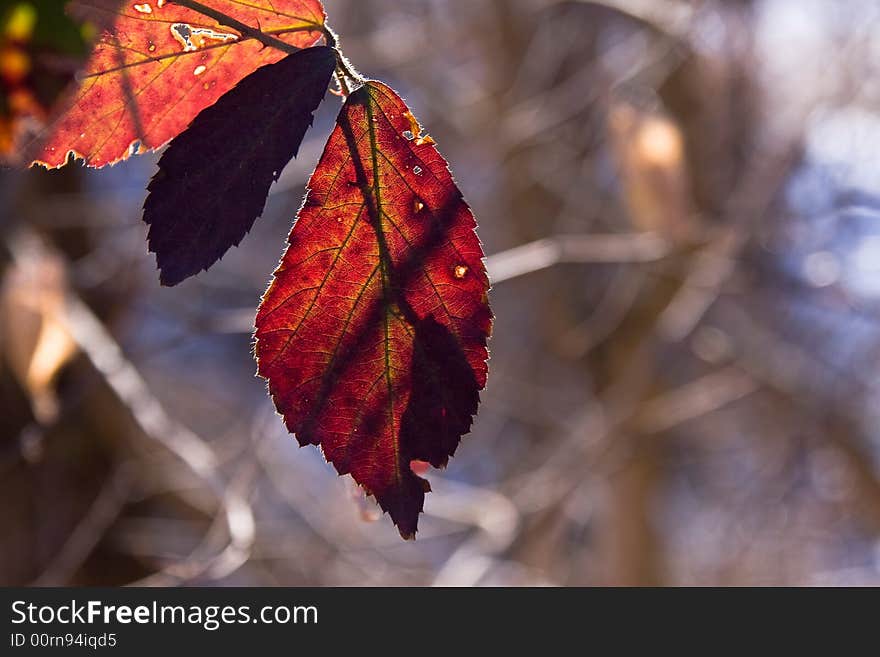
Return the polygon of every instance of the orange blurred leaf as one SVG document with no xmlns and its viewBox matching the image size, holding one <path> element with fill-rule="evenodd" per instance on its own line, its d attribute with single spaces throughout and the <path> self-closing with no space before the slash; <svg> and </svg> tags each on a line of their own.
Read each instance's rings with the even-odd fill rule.
<svg viewBox="0 0 880 657">
<path fill-rule="evenodd" d="M 58 405 L 54 385 L 58 373 L 78 351 L 67 321 L 65 306 L 68 283 L 65 265 L 58 257 L 46 254 L 42 248 L 23 248 L 21 258 L 9 267 L 0 286 L 0 341 L 3 359 L 24 390 L 28 393 L 35 418 L 44 425 L 51 422 L 57 417 Z"/>
</svg>

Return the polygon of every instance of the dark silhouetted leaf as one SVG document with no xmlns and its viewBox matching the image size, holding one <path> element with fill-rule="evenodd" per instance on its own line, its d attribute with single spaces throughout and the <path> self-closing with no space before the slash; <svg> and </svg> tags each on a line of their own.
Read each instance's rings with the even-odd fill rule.
<svg viewBox="0 0 880 657">
<path fill-rule="evenodd" d="M 144 221 L 150 225 L 149 248 L 156 253 L 162 284 L 173 285 L 211 266 L 233 245 L 238 245 L 263 210 L 269 189 L 289 160 L 296 155 L 305 133 L 312 121 L 312 115 L 324 96 L 335 66 L 335 52 L 329 47 L 315 47 L 295 53 L 276 63 L 262 67 L 244 79 L 214 105 L 202 111 L 187 129 L 172 142 L 159 161 L 159 171 L 148 186 L 149 193 L 144 206 Z"/>
<path fill-rule="evenodd" d="M 348 98 L 310 184 L 307 198 L 289 238 L 290 245 L 261 304 L 256 321 L 256 350 L 260 374 L 267 379 L 274 402 L 300 443 L 318 445 L 340 474 L 350 473 L 388 512 L 404 537 L 414 537 L 428 482 L 413 473 L 412 461 L 424 461 L 441 468 L 455 451 L 462 435 L 469 431 L 487 375 L 487 341 L 491 327 L 487 279 L 472 214 L 431 138 L 423 135 L 403 101 L 386 85 L 369 81 Z"/>
</svg>

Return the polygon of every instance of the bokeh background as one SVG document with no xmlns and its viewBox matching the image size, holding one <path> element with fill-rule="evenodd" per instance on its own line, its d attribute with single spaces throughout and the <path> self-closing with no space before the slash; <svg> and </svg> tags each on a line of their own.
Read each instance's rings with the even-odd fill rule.
<svg viewBox="0 0 880 657">
<path fill-rule="evenodd" d="M 390 522 L 313 448 L 300 449 L 276 415 L 251 357 L 252 320 L 340 103 L 329 95 L 296 160 L 288 166 L 250 236 L 210 271 L 173 289 L 160 289 L 139 213 L 157 155 L 143 155 L 106 170 L 0 170 L 0 573 L 1 584 L 441 585 L 880 585 L 880 1 L 867 0 L 325 0 L 345 51 L 362 73 L 387 81 L 403 95 L 444 152 L 478 218 L 493 287 L 494 326 L 490 380 L 477 421 L 445 472 L 428 472 L 432 486 L 416 542 L 402 542 Z M 24 87 L 48 95 L 75 71 L 81 37 L 48 17 L 60 2 L 3 0 L 1 140 Z M 8 18 L 23 4 L 40 18 L 25 33 Z"/>
</svg>

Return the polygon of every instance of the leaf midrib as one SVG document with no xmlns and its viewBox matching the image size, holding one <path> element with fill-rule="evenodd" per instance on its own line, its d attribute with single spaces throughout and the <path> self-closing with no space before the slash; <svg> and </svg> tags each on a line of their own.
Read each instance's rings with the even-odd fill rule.
<svg viewBox="0 0 880 657">
<path fill-rule="evenodd" d="M 381 186 L 379 182 L 379 153 L 376 135 L 376 128 L 374 120 L 372 87 L 367 82 L 365 107 L 370 141 L 371 161 L 373 172 L 373 200 L 376 210 L 374 218 L 382 276 L 382 296 L 384 331 L 384 349 L 385 375 L 388 398 L 388 414 L 394 452 L 394 466 L 395 478 L 399 486 L 401 479 L 399 438 L 395 420 L 395 400 L 391 370 L 390 331 L 391 307 L 390 256 L 382 224 L 384 214 L 381 197 Z"/>
</svg>

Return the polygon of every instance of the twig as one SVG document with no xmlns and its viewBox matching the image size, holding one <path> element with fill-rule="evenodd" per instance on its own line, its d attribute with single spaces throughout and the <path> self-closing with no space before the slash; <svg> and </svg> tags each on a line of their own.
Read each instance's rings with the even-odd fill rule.
<svg viewBox="0 0 880 657">
<path fill-rule="evenodd" d="M 637 269 L 625 268 L 609 284 L 588 318 L 561 337 L 559 347 L 561 353 L 571 360 L 581 358 L 613 334 L 616 329 L 621 325 L 632 308 L 643 286 L 645 274 Z"/>
<path fill-rule="evenodd" d="M 149 437 L 157 441 L 183 461 L 214 493 L 221 505 L 229 535 L 229 543 L 219 554 L 203 559 L 194 559 L 169 572 L 180 579 L 186 580 L 201 575 L 226 556 L 227 551 L 247 549 L 253 543 L 255 528 L 249 503 L 236 491 L 227 487 L 216 469 L 217 459 L 211 447 L 197 435 L 173 421 L 150 391 L 148 386 L 134 366 L 127 360 L 116 342 L 87 306 L 74 295 L 68 299 L 68 315 L 71 331 L 82 350 L 104 376 L 110 386 L 131 411 L 134 418 Z"/>
<path fill-rule="evenodd" d="M 426 513 L 433 516 L 476 527 L 479 531 L 459 545 L 435 575 L 432 586 L 475 586 L 497 562 L 497 556 L 512 544 L 517 534 L 520 518 L 517 508 L 510 499 L 494 491 L 451 481 L 432 474 L 431 485 L 439 494 L 430 501 Z"/>
<path fill-rule="evenodd" d="M 543 239 L 510 249 L 486 258 L 486 266 L 493 284 L 505 281 L 563 263 L 633 263 L 658 261 L 669 254 L 669 246 L 665 240 L 652 233 L 632 234 L 584 235 L 561 235 Z"/>
<path fill-rule="evenodd" d="M 648 25 L 670 37 L 678 39 L 684 39 L 696 13 L 696 8 L 691 4 L 678 0 L 664 0 L 659 2 L 655 0 L 575 0 L 578 2 L 606 8 Z"/>
<path fill-rule="evenodd" d="M 563 235 L 542 239 L 489 256 L 485 261 L 490 279 L 494 284 L 506 281 L 564 263 L 645 263 L 661 260 L 669 254 L 669 243 L 652 233 L 585 235 Z M 252 333 L 255 313 L 251 308 L 218 313 L 210 322 L 213 331 L 220 333 Z"/>
<path fill-rule="evenodd" d="M 634 421 L 634 427 L 643 434 L 658 433 L 672 429 L 684 423 L 710 414 L 757 391 L 760 387 L 759 383 L 740 367 L 731 366 L 709 374 L 644 403 Z"/>
<path fill-rule="evenodd" d="M 69 584 L 71 577 L 87 559 L 106 532 L 117 518 L 124 507 L 131 489 L 133 478 L 131 464 L 123 462 L 115 471 L 99 492 L 91 507 L 77 525 L 60 550 L 41 574 L 31 586 L 61 586 Z"/>
<path fill-rule="evenodd" d="M 217 468 L 217 458 L 212 448 L 202 438 L 172 420 L 133 364 L 128 361 L 114 338 L 86 304 L 71 290 L 66 290 L 64 314 L 68 330 L 81 350 L 104 377 L 111 389 L 128 408 L 135 420 L 147 436 L 162 445 L 187 465 L 207 486 L 218 500 L 229 536 L 228 544 L 216 554 L 196 560 L 192 559 L 176 571 L 181 579 L 188 579 L 202 574 L 228 559 L 230 551 L 248 551 L 253 542 L 255 531 L 251 507 L 245 498 L 231 487 L 227 487 Z M 49 249 L 35 233 L 22 227 L 19 234 L 8 241 L 13 258 L 27 248 L 36 251 Z"/>
<path fill-rule="evenodd" d="M 658 334 L 664 339 L 671 342 L 682 341 L 690 335 L 721 294 L 724 286 L 736 271 L 736 258 L 746 242 L 746 233 L 735 228 L 725 231 L 698 253 L 694 258 L 691 268 L 677 293 L 658 319 L 657 328 Z"/>
<path fill-rule="evenodd" d="M 676 296 L 668 305 L 658 323 L 658 332 L 663 339 L 673 342 L 686 339 L 718 299 L 724 286 L 736 272 L 735 260 L 747 245 L 759 222 L 770 209 L 799 151 L 797 143 L 789 143 L 777 153 L 758 151 L 751 157 L 755 164 L 733 192 L 726 204 L 724 215 L 729 227 L 722 230 L 720 235 L 694 257 L 692 266 Z"/>
</svg>

